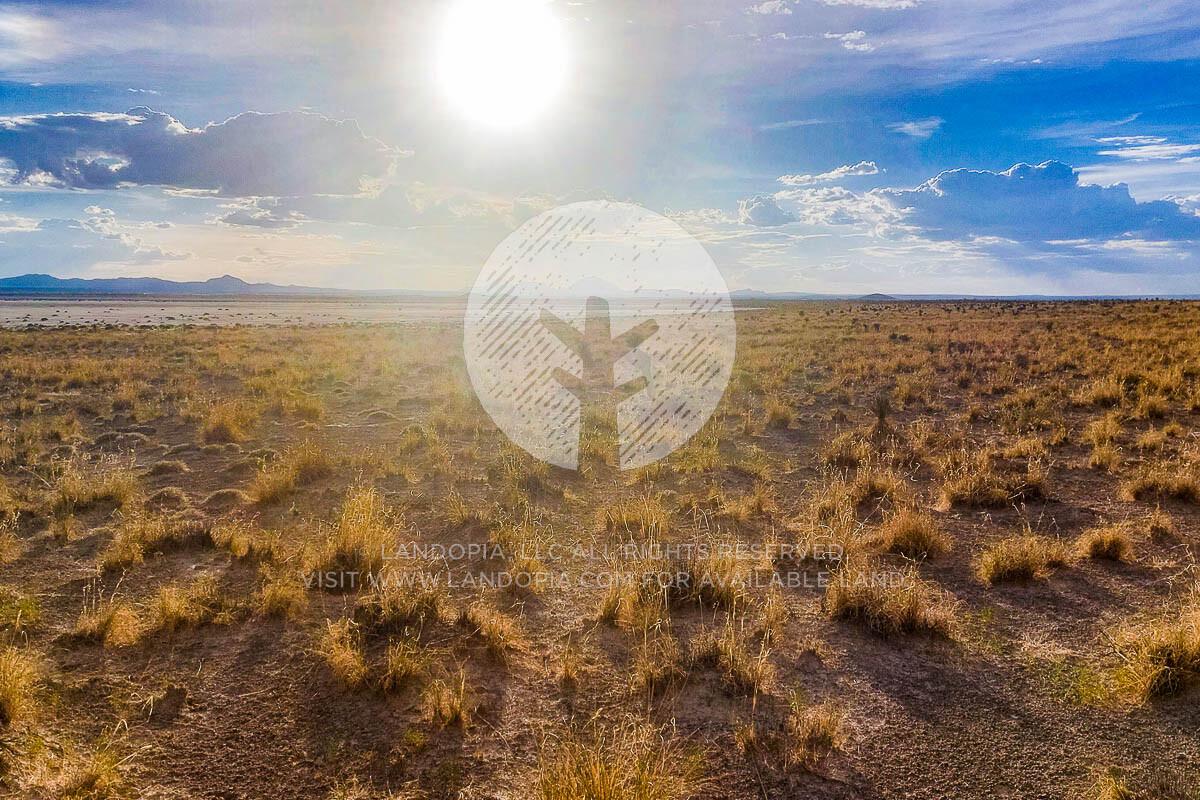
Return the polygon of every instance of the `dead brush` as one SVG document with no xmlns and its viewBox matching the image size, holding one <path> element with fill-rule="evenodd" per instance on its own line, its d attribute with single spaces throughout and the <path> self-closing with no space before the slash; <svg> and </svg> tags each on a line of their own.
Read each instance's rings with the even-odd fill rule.
<svg viewBox="0 0 1200 800">
<path fill-rule="evenodd" d="M 544 741 L 530 794 L 538 800 L 684 800 L 704 796 L 711 784 L 704 776 L 704 754 L 690 745 L 644 723 L 631 721 L 604 728 L 598 723 L 560 739 Z"/>
<path fill-rule="evenodd" d="M 308 596 L 304 585 L 294 571 L 283 567 L 275 567 L 265 564 L 259 569 L 262 581 L 259 592 L 259 608 L 264 615 L 271 617 L 289 619 L 301 616 L 308 606 Z"/>
<path fill-rule="evenodd" d="M 950 538 L 940 529 L 937 522 L 930 514 L 911 507 L 905 507 L 887 517 L 879 530 L 877 539 L 878 545 L 883 551 L 917 559 L 933 558 L 946 554 L 951 548 Z"/>
<path fill-rule="evenodd" d="M 250 495 L 255 502 L 261 504 L 275 503 L 290 495 L 299 487 L 305 486 L 333 473 L 336 462 L 331 456 L 311 441 L 305 441 L 297 447 L 286 452 L 277 460 L 262 466 L 250 486 Z"/>
<path fill-rule="evenodd" d="M 1024 533 L 997 542 L 982 552 L 976 566 L 976 573 L 980 580 L 988 584 L 1044 578 L 1054 569 L 1066 566 L 1070 560 L 1068 548 L 1060 540 L 1034 534 L 1027 526 Z"/>
<path fill-rule="evenodd" d="M 1097 778 L 1096 782 L 1091 788 L 1090 800 L 1196 800 L 1200 795 L 1200 783 L 1170 769 L 1156 769 L 1136 775 L 1114 768 L 1110 768 Z"/>
<path fill-rule="evenodd" d="M 351 619 L 345 618 L 335 621 L 327 620 L 325 628 L 317 642 L 317 651 L 322 657 L 331 673 L 337 681 L 350 690 L 356 690 L 364 685 L 368 672 L 359 628 Z"/>
<path fill-rule="evenodd" d="M 424 707 L 433 721 L 439 724 L 453 726 L 463 729 L 468 727 L 476 709 L 473 697 L 467 686 L 466 673 L 461 667 L 456 677 L 438 678 L 428 684 L 423 694 Z"/>
<path fill-rule="evenodd" d="M 385 572 L 370 590 L 359 598 L 354 610 L 354 620 L 369 632 L 397 633 L 435 623 L 440 619 L 448 600 L 444 587 L 439 584 L 422 585 L 421 579 L 425 577 L 422 573 Z"/>
<path fill-rule="evenodd" d="M 1150 621 L 1139 625 L 1127 624 L 1116 636 L 1117 650 L 1123 661 L 1117 675 L 1119 685 L 1138 699 L 1145 700 L 1173 695 L 1200 681 L 1200 602 L 1194 592 L 1174 619 Z"/>
<path fill-rule="evenodd" d="M 344 502 L 337 521 L 327 533 L 327 537 L 316 558 L 315 568 L 320 571 L 341 576 L 367 577 L 380 573 L 394 538 L 394 530 L 398 522 L 393 511 L 386 506 L 380 493 L 374 487 L 356 487 L 349 492 Z M 337 587 L 352 588 L 339 579 Z"/>
<path fill-rule="evenodd" d="M 488 653 L 499 662 L 506 662 L 511 651 L 518 649 L 522 643 L 522 637 L 515 619 L 479 600 L 461 611 L 457 621 L 458 625 L 483 642 Z"/>
<path fill-rule="evenodd" d="M 1122 499 L 1128 501 L 1143 501 L 1151 499 L 1174 499 L 1200 506 L 1200 471 L 1194 463 L 1156 462 L 1142 467 L 1134 476 L 1122 483 L 1119 494 Z"/>
<path fill-rule="evenodd" d="M 1032 501 L 1046 499 L 1048 495 L 1048 468 L 1044 462 L 1031 460 L 1027 463 L 1024 475 L 998 472 L 994 464 L 992 454 L 985 449 L 971 455 L 965 452 L 943 465 L 943 479 L 941 489 L 942 507 L 948 509 L 957 505 L 982 508 L 1006 506 L 1019 501 Z"/>
<path fill-rule="evenodd" d="M 140 488 L 131 463 L 113 462 L 104 464 L 70 461 L 62 467 L 51 501 L 51 513 L 60 518 L 84 512 L 105 503 L 121 508 L 129 508 L 140 493 Z"/>
<path fill-rule="evenodd" d="M 249 438 L 252 426 L 257 422 L 260 412 L 258 408 L 244 400 L 216 403 L 209 408 L 200 427 L 200 439 L 205 444 L 242 442 Z"/>
<path fill-rule="evenodd" d="M 803 692 L 796 690 L 789 699 L 790 714 L 782 723 L 770 728 L 759 721 L 740 726 L 735 732 L 735 742 L 743 755 L 771 769 L 787 772 L 816 770 L 831 753 L 844 747 L 846 740 L 845 726 L 846 712 L 834 703 L 807 704 Z"/>
<path fill-rule="evenodd" d="M 15 723 L 29 718 L 34 710 L 36 694 L 41 690 L 43 677 L 45 670 L 42 659 L 30 650 L 9 644 L 0 646 L 0 731 L 8 728 Z"/>
<path fill-rule="evenodd" d="M 429 653 L 425 651 L 417 640 L 410 638 L 398 638 L 389 641 L 383 664 L 382 672 L 378 680 L 379 688 L 386 692 L 398 692 L 415 682 L 427 673 L 431 659 Z"/>
<path fill-rule="evenodd" d="M 139 511 L 123 515 L 117 524 L 114 536 L 99 556 L 98 565 L 103 572 L 143 563 L 147 554 L 157 551 L 180 546 L 194 539 L 198 540 L 202 534 L 197 530 L 174 519 L 147 511 Z"/>
<path fill-rule="evenodd" d="M 869 564 L 845 568 L 832 576 L 825 593 L 824 608 L 832 618 L 858 623 L 870 630 L 885 635 L 917 633 L 923 632 L 949 638 L 954 633 L 957 602 L 953 598 L 918 576 L 915 570 L 893 571 L 877 571 Z"/>
<path fill-rule="evenodd" d="M 769 659 L 771 650 L 765 639 L 761 641 L 755 651 L 747 646 L 747 640 L 751 638 L 751 633 L 734 625 L 733 619 L 729 619 L 719 634 L 711 629 L 703 631 L 694 637 L 690 650 L 690 659 L 693 666 L 715 669 L 721 676 L 724 683 L 735 693 L 747 695 L 756 695 L 766 690 L 775 672 Z"/>
<path fill-rule="evenodd" d="M 160 587 L 151 605 L 151 624 L 153 629 L 170 633 L 180 629 L 211 623 L 226 624 L 232 620 L 236 610 L 234 604 L 221 594 L 217 581 L 213 576 L 206 574 L 189 585 L 183 586 L 177 584 Z"/>
<path fill-rule="evenodd" d="M 1076 552 L 1080 557 L 1115 561 L 1128 563 L 1134 560 L 1133 541 L 1124 525 L 1108 525 L 1087 530 L 1082 533 L 1076 543 Z"/>
<path fill-rule="evenodd" d="M 598 521 L 604 531 L 637 541 L 643 541 L 660 538 L 671 530 L 671 515 L 665 505 L 661 496 L 656 494 L 644 494 L 634 499 L 619 502 L 601 509 L 598 513 Z"/>
<path fill-rule="evenodd" d="M 144 630 L 143 624 L 133 606 L 126 602 L 117 600 L 110 594 L 106 600 L 101 591 L 90 583 L 84 593 L 84 606 L 76 621 L 71 634 L 76 639 L 101 643 L 107 648 L 131 646 L 140 639 Z"/>
</svg>

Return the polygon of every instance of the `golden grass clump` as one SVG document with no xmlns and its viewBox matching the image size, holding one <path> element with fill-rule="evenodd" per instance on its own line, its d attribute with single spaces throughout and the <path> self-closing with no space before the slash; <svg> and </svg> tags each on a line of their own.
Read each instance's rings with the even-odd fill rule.
<svg viewBox="0 0 1200 800">
<path fill-rule="evenodd" d="M 325 629 L 319 639 L 317 650 L 322 657 L 333 676 L 348 689 L 354 690 L 362 687 L 366 680 L 368 672 L 359 628 L 351 619 L 345 618 L 338 621 L 327 620 Z"/>
<path fill-rule="evenodd" d="M 467 686 L 465 670 L 460 669 L 457 678 L 439 678 L 432 681 L 427 685 L 423 694 L 424 707 L 432 719 L 439 724 L 453 726 L 465 729 L 469 725 L 475 709 L 472 696 Z"/>
<path fill-rule="evenodd" d="M 322 477 L 332 474 L 335 465 L 333 457 L 310 441 L 305 441 L 297 447 L 285 453 L 276 461 L 264 465 L 256 475 L 250 487 L 250 495 L 254 502 L 264 504 L 278 502 L 292 493 L 299 487 L 310 484 Z"/>
<path fill-rule="evenodd" d="M 160 587 L 151 605 L 152 625 L 155 630 L 170 632 L 183 628 L 196 626 L 212 622 L 225 623 L 232 619 L 233 610 L 228 600 L 221 595 L 216 579 L 210 575 L 204 575 L 188 586 L 172 585 Z"/>
<path fill-rule="evenodd" d="M 950 539 L 940 528 L 936 520 L 930 514 L 911 508 L 904 508 L 886 519 L 879 532 L 879 542 L 884 551 L 916 559 L 925 559 L 943 555 L 951 549 Z"/>
<path fill-rule="evenodd" d="M 603 508 L 598 514 L 601 527 L 607 532 L 623 536 L 629 536 L 642 540 L 660 537 L 671 529 L 671 515 L 658 495 L 646 494 L 632 500 L 628 500 Z"/>
<path fill-rule="evenodd" d="M 299 617 L 308 608 L 308 597 L 306 589 L 297 574 L 287 568 L 272 568 L 265 565 L 261 568 L 262 582 L 259 593 L 259 608 L 263 614 L 272 617 L 289 619 Z"/>
<path fill-rule="evenodd" d="M 522 639 L 516 620 L 500 611 L 482 602 L 476 602 L 463 609 L 458 618 L 458 625 L 468 630 L 482 641 L 491 656 L 500 661 L 506 660 L 508 652 L 519 647 Z"/>
<path fill-rule="evenodd" d="M 7 728 L 13 724 L 30 716 L 34 706 L 36 693 L 40 689 L 44 668 L 41 659 L 28 650 L 10 645 L 1 645 L 0 650 L 0 730 Z"/>
<path fill-rule="evenodd" d="M 773 668 L 769 659 L 770 649 L 764 640 L 754 653 L 746 644 L 751 634 L 747 631 L 740 631 L 730 622 L 720 633 L 710 630 L 705 630 L 696 636 L 691 645 L 691 659 L 693 664 L 718 670 L 727 686 L 735 692 L 748 695 L 757 694 L 765 689 L 773 677 Z"/>
<path fill-rule="evenodd" d="M 686 800 L 703 795 L 708 785 L 703 768 L 703 754 L 687 745 L 643 724 L 627 723 L 607 730 L 597 729 L 570 735 L 544 747 L 531 794 L 539 800 Z"/>
<path fill-rule="evenodd" d="M 69 462 L 63 470 L 56 485 L 52 505 L 52 512 L 59 518 L 82 512 L 104 503 L 123 508 L 129 506 L 139 494 L 140 488 L 132 469 L 127 465 L 84 465 L 77 462 Z"/>
<path fill-rule="evenodd" d="M 112 750 L 105 748 L 101 748 L 88 757 L 75 760 L 64 769 L 64 779 L 58 794 L 59 800 L 103 800 L 128 796 L 126 781 L 120 770 L 122 762 Z"/>
<path fill-rule="evenodd" d="M 1200 599 L 1192 597 L 1180 611 L 1177 618 L 1127 626 L 1116 635 L 1118 650 L 1124 662 L 1118 672 L 1118 683 L 1139 699 L 1146 700 L 1175 694 L 1200 681 Z"/>
<path fill-rule="evenodd" d="M 400 632 L 410 627 L 419 627 L 436 622 L 440 617 L 446 598 L 444 587 L 437 585 L 422 585 L 420 580 L 423 576 L 418 573 L 385 572 L 372 586 L 370 590 L 362 595 L 356 604 L 353 615 L 356 622 L 372 632 Z"/>
<path fill-rule="evenodd" d="M 378 573 L 383 566 L 393 539 L 392 511 L 386 506 L 380 492 L 372 487 L 356 487 L 349 492 L 344 502 L 337 521 L 331 529 L 318 557 L 317 568 L 328 573 L 348 574 L 365 578 L 367 574 Z M 339 583 L 340 588 L 349 589 L 355 586 Z M 356 585 L 362 581 L 352 581 Z"/>
<path fill-rule="evenodd" d="M 982 581 L 989 584 L 1046 577 L 1052 569 L 1064 566 L 1070 562 L 1067 547 L 1059 540 L 1026 532 L 1020 535 L 1004 539 L 984 550 L 977 565 L 976 574 Z"/>
<path fill-rule="evenodd" d="M 211 444 L 243 442 L 249 438 L 251 429 L 259 415 L 258 409 L 244 401 L 229 401 L 212 405 L 206 414 L 200 429 L 200 437 L 203 443 Z"/>
<path fill-rule="evenodd" d="M 127 602 L 97 598 L 85 607 L 78 617 L 72 633 L 76 638 L 101 643 L 108 648 L 130 646 L 139 640 L 143 632 L 143 625 L 132 605 Z"/>
<path fill-rule="evenodd" d="M 1134 560 L 1133 542 L 1126 528 L 1120 525 L 1108 525 L 1090 529 L 1081 534 L 1076 543 L 1076 550 L 1081 557 L 1096 559 L 1103 559 L 1122 562 L 1130 562 Z"/>
<path fill-rule="evenodd" d="M 832 618 L 856 622 L 875 632 L 886 635 L 925 632 L 949 638 L 955 627 L 956 601 L 920 577 L 911 569 L 898 572 L 878 572 L 862 567 L 845 567 L 832 577 L 825 593 L 825 609 Z"/>
<path fill-rule="evenodd" d="M 981 451 L 973 456 L 964 459 L 948 471 L 943 481 L 941 492 L 943 507 L 948 508 L 958 505 L 983 508 L 1005 506 L 1017 501 L 1039 500 L 1047 497 L 1048 471 L 1043 461 L 1031 460 L 1027 463 L 1024 475 L 1016 474 L 1002 474 L 995 469 L 990 452 Z"/>
<path fill-rule="evenodd" d="M 1151 499 L 1174 499 L 1200 506 L 1200 475 L 1194 465 L 1174 464 L 1161 462 L 1145 466 L 1136 474 L 1121 485 L 1120 498 L 1127 501 L 1143 501 Z"/>
<path fill-rule="evenodd" d="M 379 685 L 382 690 L 390 692 L 400 691 L 423 675 L 427 671 L 430 659 L 428 654 L 415 639 L 401 638 L 389 642 L 384 660 L 382 673 L 379 679 Z"/>
<path fill-rule="evenodd" d="M 177 539 L 185 530 L 168 517 L 145 511 L 139 511 L 122 516 L 118 524 L 113 538 L 99 556 L 98 566 L 103 570 L 115 569 L 143 563 L 146 554 L 166 545 Z"/>
</svg>

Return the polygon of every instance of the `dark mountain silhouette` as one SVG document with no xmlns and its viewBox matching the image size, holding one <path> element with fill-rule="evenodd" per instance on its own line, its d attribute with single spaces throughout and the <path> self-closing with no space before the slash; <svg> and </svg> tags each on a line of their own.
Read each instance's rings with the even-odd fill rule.
<svg viewBox="0 0 1200 800">
<path fill-rule="evenodd" d="M 0 279 L 0 294 L 107 295 L 316 295 L 348 294 L 342 290 L 264 283 L 250 283 L 228 274 L 203 281 L 182 282 L 150 277 L 86 279 L 80 278 L 59 278 L 44 274 L 30 274 Z"/>
</svg>

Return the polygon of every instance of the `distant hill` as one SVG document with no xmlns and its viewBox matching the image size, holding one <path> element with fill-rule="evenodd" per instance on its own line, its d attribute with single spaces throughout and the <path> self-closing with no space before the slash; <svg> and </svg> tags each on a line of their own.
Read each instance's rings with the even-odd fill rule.
<svg viewBox="0 0 1200 800">
<path fill-rule="evenodd" d="M 858 297 L 857 300 L 865 302 L 894 302 L 897 298 L 886 294 L 878 293 L 873 293 Z"/>
<path fill-rule="evenodd" d="M 80 278 L 59 278 L 44 274 L 29 274 L 0 279 L 0 294 L 151 295 L 161 296 L 186 295 L 326 295 L 348 294 L 343 290 L 326 289 L 291 285 L 278 285 L 267 283 L 250 283 L 229 274 L 203 281 L 182 282 L 150 277 L 86 279 Z"/>
</svg>

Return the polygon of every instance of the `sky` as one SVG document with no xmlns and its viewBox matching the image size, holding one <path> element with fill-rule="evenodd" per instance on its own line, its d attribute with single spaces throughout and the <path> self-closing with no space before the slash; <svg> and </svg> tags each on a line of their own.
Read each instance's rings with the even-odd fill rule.
<svg viewBox="0 0 1200 800">
<path fill-rule="evenodd" d="M 659 0 L 551 0 L 544 5 L 563 67 L 537 112 L 519 121 L 497 119 L 488 64 L 459 62 L 469 88 L 446 83 L 447 41 L 468 41 L 475 51 L 537 55 L 546 35 L 482 17 L 539 0 L 464 0 L 315 3 L 278 0 L 0 2 L 0 277 L 35 272 L 67 277 L 155 276 L 188 281 L 231 273 L 249 281 L 365 289 L 467 290 L 492 249 L 523 222 L 556 205 L 593 198 L 632 202 L 669 216 L 704 244 L 731 286 L 772 292 L 1139 295 L 1200 293 L 1200 21 L 1193 0 Z"/>
</svg>

